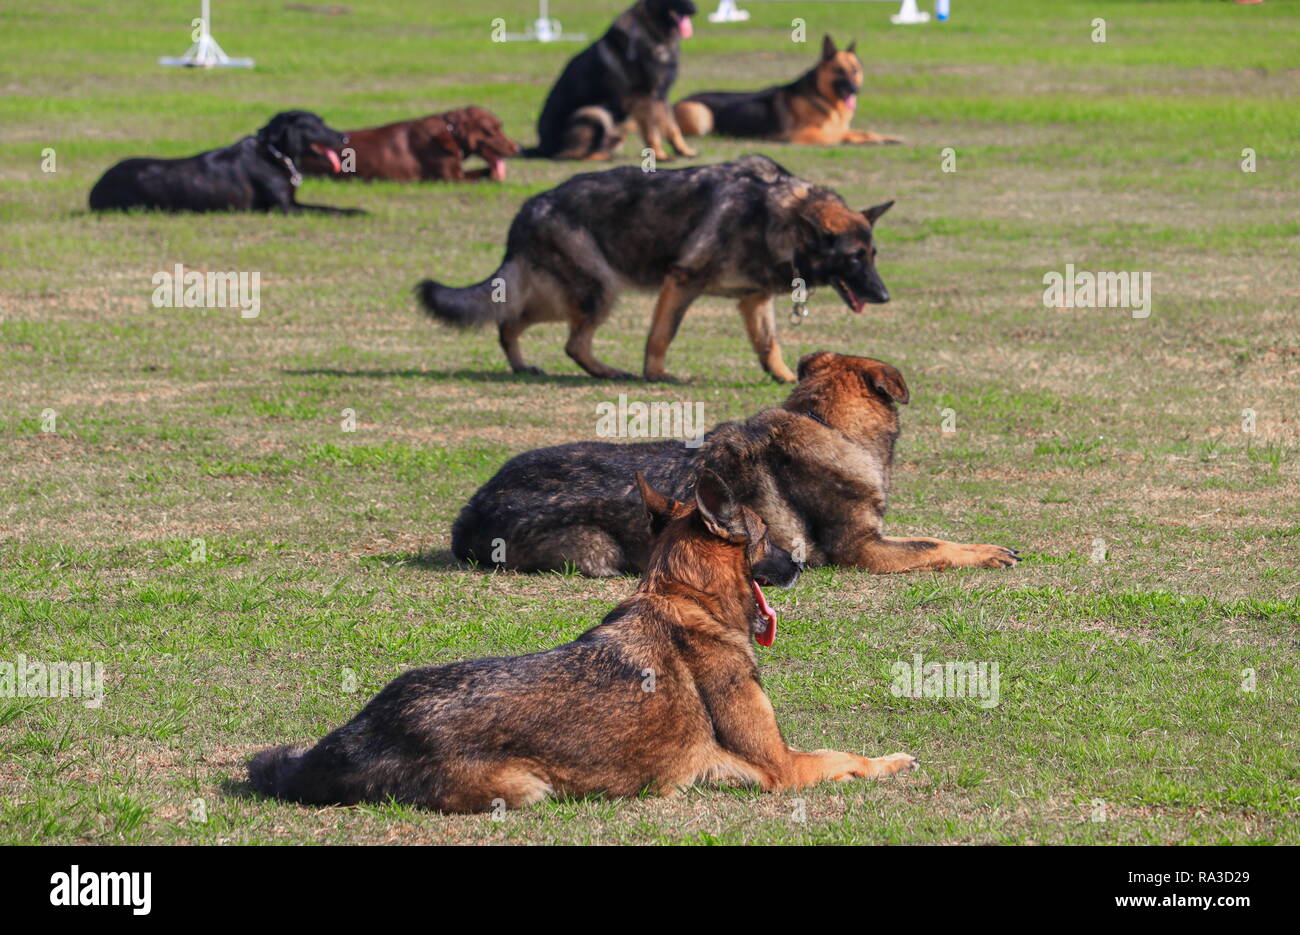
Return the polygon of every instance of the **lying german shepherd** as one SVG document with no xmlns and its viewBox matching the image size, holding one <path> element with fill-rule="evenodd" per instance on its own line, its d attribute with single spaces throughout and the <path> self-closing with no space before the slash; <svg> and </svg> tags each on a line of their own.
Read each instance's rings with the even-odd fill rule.
<svg viewBox="0 0 1300 935">
<path fill-rule="evenodd" d="M 347 142 L 347 137 L 327 126 L 318 115 L 304 111 L 280 112 L 254 136 L 246 137 L 230 146 L 179 159 L 133 158 L 117 163 L 102 176 L 90 192 L 89 205 L 95 211 L 147 209 L 177 212 L 249 211 L 293 213 L 314 212 L 342 215 L 365 214 L 360 210 L 297 203 L 295 193 L 302 177 L 297 166 L 312 153 L 322 156 L 336 173 L 341 166 L 337 150 Z"/>
<path fill-rule="evenodd" d="M 355 160 L 349 172 L 346 164 L 341 172 L 326 158 L 313 154 L 301 165 L 305 174 L 330 176 L 342 180 L 445 181 L 503 180 L 506 176 L 505 159 L 519 154 L 520 147 L 505 135 L 501 120 L 482 107 L 470 106 L 451 111 L 367 129 L 348 131 L 349 147 Z M 466 171 L 463 160 L 476 156 L 482 158 L 487 166 Z"/>
<path fill-rule="evenodd" d="M 652 537 L 629 479 L 637 471 L 670 496 L 683 497 L 696 470 L 709 469 L 726 478 L 739 501 L 762 516 L 774 543 L 810 564 L 855 566 L 879 573 L 970 567 L 1010 567 L 1018 561 L 1018 552 L 997 545 L 963 544 L 930 538 L 895 538 L 882 534 L 898 429 L 897 403 L 907 403 L 909 391 L 899 370 L 878 360 L 819 351 L 799 361 L 799 382 L 782 407 L 765 410 L 745 422 L 720 423 L 694 450 L 677 441 L 623 444 L 577 443 L 529 451 L 510 460 L 469 501 L 452 527 L 452 550 L 461 560 L 497 564 L 522 571 L 559 570 L 570 564 L 591 577 L 636 572 L 646 568 Z"/>
<path fill-rule="evenodd" d="M 568 321 L 567 354 L 593 377 L 630 380 L 631 375 L 600 362 L 591 351 L 594 332 L 607 318 L 620 291 L 627 287 L 660 290 L 646 347 L 643 373 L 647 380 L 670 380 L 664 368 L 665 354 L 690 304 L 703 294 L 737 299 L 750 339 L 764 369 L 778 382 L 794 382 L 776 339 L 774 296 L 789 293 L 796 278 L 811 287 L 831 285 L 849 307 L 860 314 L 866 303 L 886 303 L 890 297 L 876 270 L 872 227 L 893 201 L 855 212 L 834 192 L 798 179 L 767 157 L 754 155 L 730 163 L 646 173 L 633 166 L 579 175 L 526 201 L 510 226 L 504 260 L 496 272 L 476 285 L 457 289 L 426 279 L 415 288 L 430 317 L 461 328 L 495 324 L 508 361 L 515 372 L 542 373 L 525 363 L 518 343 L 523 330 L 542 321 Z"/>
<path fill-rule="evenodd" d="M 250 783 L 261 793 L 310 804 L 347 804 L 388 799 L 452 813 L 531 805 L 549 796 L 668 794 L 700 782 L 743 782 L 774 790 L 804 786 L 827 779 L 876 778 L 915 768 L 916 758 L 902 752 L 875 759 L 829 750 L 799 752 L 786 745 L 760 681 L 751 638 L 770 646 L 777 622 L 760 585 L 789 586 L 800 570 L 786 551 L 771 544 L 757 515 L 734 500 L 721 479 L 706 473 L 700 477 L 693 508 L 665 499 L 637 477 L 649 521 L 661 530 L 640 587 L 596 626 L 565 646 L 520 657 L 471 660 L 410 671 L 396 678 L 355 717 L 308 750 L 283 746 L 258 754 L 249 765 Z"/>
<path fill-rule="evenodd" d="M 900 138 L 851 129 L 863 75 L 862 65 L 855 52 L 856 42 L 839 52 L 830 36 L 825 35 L 820 62 L 793 82 L 755 92 L 703 92 L 686 98 L 675 105 L 674 111 L 678 124 L 686 135 L 716 134 L 725 136 L 817 145 L 884 143 L 902 143 Z"/>
<path fill-rule="evenodd" d="M 683 157 L 696 155 L 685 142 L 666 99 L 677 74 L 680 41 L 693 35 L 690 17 L 697 12 L 693 0 L 640 0 L 618 17 L 601 38 L 569 61 L 547 97 L 538 122 L 539 145 L 524 152 L 526 156 L 559 159 L 607 159 L 625 139 L 620 126 L 630 118 L 637 125 L 647 145 L 659 160 L 670 159 L 662 146 L 664 137 Z"/>
</svg>

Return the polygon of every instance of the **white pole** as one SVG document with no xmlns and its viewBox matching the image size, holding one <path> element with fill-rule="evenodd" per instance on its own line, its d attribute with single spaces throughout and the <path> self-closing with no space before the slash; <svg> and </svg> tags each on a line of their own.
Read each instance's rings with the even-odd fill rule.
<svg viewBox="0 0 1300 935">
<path fill-rule="evenodd" d="M 587 39 L 585 34 L 564 33 L 560 22 L 549 16 L 549 0 L 538 0 L 538 14 L 528 30 L 521 34 L 514 34 L 508 33 L 503 37 L 504 41 L 537 41 L 545 43 L 559 40 L 580 41 Z"/>
<path fill-rule="evenodd" d="M 199 67 L 209 68 L 217 66 L 226 67 L 253 67 L 254 63 L 251 58 L 229 58 L 212 36 L 210 13 L 210 0 L 200 0 L 200 14 L 198 38 L 182 57 L 164 57 L 159 59 L 160 64 L 168 66 Z"/>
</svg>

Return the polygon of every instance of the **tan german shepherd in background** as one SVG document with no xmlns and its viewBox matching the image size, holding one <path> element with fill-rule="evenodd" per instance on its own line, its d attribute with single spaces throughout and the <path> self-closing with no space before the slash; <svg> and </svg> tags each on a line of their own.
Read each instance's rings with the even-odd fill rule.
<svg viewBox="0 0 1300 935">
<path fill-rule="evenodd" d="M 755 92 L 704 92 L 685 98 L 673 108 L 678 124 L 686 136 L 710 134 L 812 145 L 902 143 L 900 138 L 851 128 L 863 79 L 862 65 L 855 52 L 856 42 L 840 51 L 829 35 L 824 37 L 821 58 L 817 65 L 792 82 Z"/>
</svg>

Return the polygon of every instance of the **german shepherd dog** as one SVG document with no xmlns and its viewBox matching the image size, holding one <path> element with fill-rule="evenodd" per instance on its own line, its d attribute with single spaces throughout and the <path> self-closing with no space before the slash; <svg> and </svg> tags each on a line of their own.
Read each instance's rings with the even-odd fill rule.
<svg viewBox="0 0 1300 935">
<path fill-rule="evenodd" d="M 514 372 L 541 373 L 525 362 L 518 343 L 523 330 L 541 321 L 568 321 L 567 354 L 593 377 L 630 380 L 631 375 L 597 360 L 591 348 L 595 330 L 606 320 L 621 289 L 659 290 L 645 352 L 643 375 L 648 381 L 671 380 L 664 368 L 665 354 L 690 304 L 703 294 L 735 298 L 761 365 L 779 383 L 796 379 L 784 362 L 776 336 L 774 296 L 789 292 L 796 278 L 811 287 L 830 285 L 857 314 L 869 303 L 887 303 L 890 294 L 876 272 L 872 227 L 893 201 L 855 212 L 834 192 L 796 178 L 767 157 L 752 155 L 730 163 L 646 173 L 633 166 L 579 175 L 526 201 L 510 226 L 504 260 L 496 272 L 476 285 L 456 289 L 425 279 L 415 289 L 429 316 L 456 327 L 495 324 L 509 364 Z"/>
<path fill-rule="evenodd" d="M 347 143 L 347 136 L 327 126 L 318 115 L 304 111 L 286 111 L 278 114 L 254 136 L 245 137 L 231 146 L 180 159 L 134 158 L 117 163 L 102 176 L 90 193 L 89 204 L 93 211 L 144 209 L 181 212 L 249 211 L 293 213 L 316 212 L 342 215 L 365 214 L 360 210 L 297 203 L 295 194 L 302 177 L 297 166 L 310 154 L 319 154 L 338 172 L 341 164 L 337 150 Z"/>
<path fill-rule="evenodd" d="M 1010 567 L 1018 561 L 1018 552 L 997 545 L 963 544 L 931 538 L 885 536 L 883 530 L 895 445 L 899 430 L 897 404 L 909 401 L 909 390 L 897 368 L 877 360 L 819 351 L 799 361 L 799 382 L 782 407 L 762 411 L 747 421 L 720 423 L 695 450 L 678 441 L 621 444 L 584 442 L 529 451 L 510 460 L 474 494 L 453 525 L 452 550 L 460 560 L 499 564 L 520 571 L 558 570 L 570 563 L 585 574 L 602 577 L 645 569 L 652 537 L 628 478 L 639 471 L 669 496 L 682 497 L 697 470 L 712 470 L 727 479 L 737 500 L 761 516 L 774 543 L 809 564 L 854 566 L 878 573 L 944 569 L 952 567 Z"/>
<path fill-rule="evenodd" d="M 686 135 L 716 134 L 726 136 L 815 145 L 902 143 L 900 138 L 850 128 L 864 74 L 853 43 L 840 52 L 829 35 L 825 35 L 820 62 L 794 81 L 755 92 L 705 92 L 693 95 L 676 104 L 674 111 L 678 124 Z"/>
<path fill-rule="evenodd" d="M 721 480 L 707 472 L 700 477 L 692 508 L 666 499 L 636 477 L 651 524 L 661 530 L 639 587 L 598 625 L 564 646 L 519 657 L 480 659 L 409 671 L 389 683 L 358 715 L 308 750 L 284 746 L 262 752 L 249 763 L 249 782 L 263 794 L 310 804 L 346 804 L 394 800 L 446 812 L 483 812 L 497 803 L 513 809 L 554 796 L 670 794 L 700 782 L 747 782 L 768 790 L 796 788 L 829 779 L 877 778 L 915 768 L 916 758 L 902 752 L 874 759 L 828 749 L 802 753 L 786 745 L 761 683 L 751 639 L 770 646 L 777 620 L 763 594 L 762 585 L 788 586 L 796 580 L 801 566 L 768 540 L 762 519 L 735 500 Z"/>
<path fill-rule="evenodd" d="M 608 159 L 625 139 L 621 126 L 631 118 L 658 160 L 670 159 L 662 146 L 665 137 L 680 156 L 695 156 L 684 140 L 666 100 L 677 75 L 680 41 L 692 36 L 691 16 L 697 12 L 693 0 L 640 0 L 618 17 L 601 38 L 569 61 L 548 95 L 538 122 L 539 145 L 524 152 L 526 156 L 559 159 Z"/>
<path fill-rule="evenodd" d="M 426 181 L 475 181 L 488 178 L 499 181 L 506 178 L 506 159 L 519 154 L 521 148 L 506 136 L 500 119 L 483 107 L 471 106 L 460 109 L 368 129 L 348 131 L 349 145 L 355 160 L 352 170 L 339 172 L 327 158 L 313 155 L 301 166 L 306 174 L 331 176 L 338 179 L 390 180 L 403 182 Z M 487 166 L 466 171 L 463 160 L 475 156 L 482 158 Z"/>
</svg>

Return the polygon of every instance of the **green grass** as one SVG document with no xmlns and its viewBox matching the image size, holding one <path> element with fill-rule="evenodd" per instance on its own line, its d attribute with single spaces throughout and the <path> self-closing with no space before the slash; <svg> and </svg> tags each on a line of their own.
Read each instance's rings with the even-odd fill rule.
<svg viewBox="0 0 1300 935">
<path fill-rule="evenodd" d="M 867 75 L 856 125 L 906 137 L 905 147 L 819 150 L 704 139 L 699 162 L 760 150 L 861 205 L 899 199 L 878 229 L 879 268 L 895 299 L 856 318 L 819 292 L 802 327 L 781 324 L 787 360 L 825 346 L 893 361 L 909 381 L 888 529 L 1018 547 L 1027 558 L 1016 570 L 882 577 L 822 568 L 771 598 L 783 621 L 775 647 L 760 651 L 766 686 L 793 745 L 917 754 L 922 769 L 904 779 L 762 796 L 747 790 L 695 790 L 673 801 L 556 801 L 505 816 L 438 816 L 399 806 L 312 810 L 256 799 L 242 783 L 242 762 L 263 745 L 318 738 L 409 666 L 552 647 L 596 623 L 634 582 L 488 574 L 457 566 L 446 549 L 455 512 L 509 454 L 595 435 L 596 404 L 616 398 L 703 402 L 709 422 L 746 416 L 784 395 L 760 376 L 733 308 L 709 299 L 692 309 L 669 356 L 683 386 L 603 385 L 576 373 L 553 326 L 526 334 L 525 352 L 552 376 L 512 377 L 491 334 L 442 332 L 416 314 L 408 290 L 422 276 L 467 283 L 493 270 L 517 205 L 579 167 L 515 160 L 506 184 L 472 187 L 304 183 L 303 201 L 366 207 L 368 218 L 88 216 L 88 188 L 110 163 L 133 154 L 181 155 L 233 141 L 285 107 L 308 107 L 343 129 L 479 102 L 525 144 L 549 82 L 576 47 L 491 43 L 493 16 L 520 30 L 535 12 L 526 1 L 483 10 L 397 0 L 326 17 L 243 0 L 220 2 L 214 32 L 230 54 L 257 57 L 256 70 L 196 73 L 155 66 L 188 46 L 188 4 L 68 2 L 0 11 L 0 273 L 0 659 L 102 662 L 106 700 L 0 698 L 0 841 L 7 843 L 429 842 L 590 843 L 1296 843 L 1300 500 L 1296 407 L 1300 352 L 1298 6 L 1277 1 L 1244 8 L 1216 0 L 960 3 L 951 23 L 893 28 L 890 4 L 760 3 L 746 25 L 699 24 L 684 50 L 679 92 L 780 82 L 807 67 L 822 32 L 858 41 Z M 262 314 L 152 307 L 150 276 L 175 265 L 262 273 Z M 1152 272 L 1152 317 L 1134 321 L 1124 310 L 1043 308 L 1043 273 L 1075 268 Z M 914 658 L 998 663 L 999 705 L 894 696 L 891 666 Z M 651 298 L 629 294 L 596 341 L 603 359 L 638 370 Z M 616 6 L 567 0 L 554 9 L 567 29 L 598 34 Z M 790 42 L 792 18 L 806 18 L 810 44 Z M 1096 16 L 1108 20 L 1105 45 L 1088 39 Z M 957 172 L 939 171 L 944 147 L 957 151 Z M 1258 172 L 1240 171 L 1244 148 L 1256 151 Z M 43 149 L 56 150 L 58 171 L 41 172 Z"/>
</svg>

